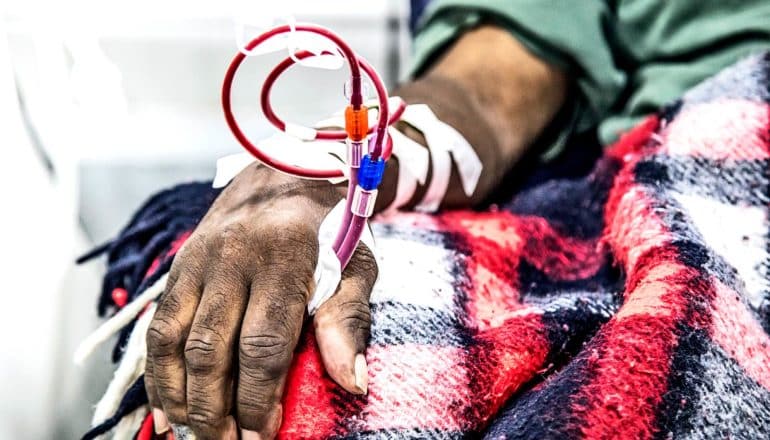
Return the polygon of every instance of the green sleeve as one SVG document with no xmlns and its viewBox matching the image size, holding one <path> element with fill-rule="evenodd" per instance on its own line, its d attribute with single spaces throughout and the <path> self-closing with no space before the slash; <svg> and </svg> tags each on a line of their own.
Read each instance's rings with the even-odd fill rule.
<svg viewBox="0 0 770 440">
<path fill-rule="evenodd" d="M 565 70 L 575 84 L 569 104 L 547 131 L 545 158 L 558 154 L 567 138 L 574 133 L 596 128 L 601 142 L 608 145 L 646 115 L 679 98 L 691 87 L 747 55 L 770 49 L 770 0 L 701 0 L 697 1 L 673 0 L 569 0 L 434 0 L 418 25 L 412 74 L 418 74 L 427 67 L 435 56 L 463 31 L 484 22 L 495 23 L 507 29 L 534 54 Z"/>
<path fill-rule="evenodd" d="M 750 54 L 770 49 L 770 0 L 708 0 L 688 1 L 632 0 L 620 2 L 616 12 L 620 42 L 617 54 L 624 59 L 628 76 L 628 86 L 623 100 L 598 126 L 599 139 L 606 144 L 615 140 L 619 134 L 631 128 L 646 115 L 679 98 L 690 88 Z"/>
<path fill-rule="evenodd" d="M 614 63 L 612 46 L 615 26 L 612 15 L 604 1 L 594 0 L 567 1 L 552 0 L 436 0 L 429 6 L 419 24 L 414 43 L 414 61 L 412 74 L 418 74 L 427 67 L 434 57 L 463 31 L 484 22 L 493 22 L 507 29 L 524 45 L 537 56 L 564 69 L 575 83 L 569 116 L 560 118 L 563 126 L 554 128 L 561 132 L 559 136 L 552 136 L 551 145 L 545 145 L 545 156 L 553 156 L 559 152 L 571 131 L 583 131 L 595 126 L 614 104 L 626 82 L 625 73 Z"/>
</svg>

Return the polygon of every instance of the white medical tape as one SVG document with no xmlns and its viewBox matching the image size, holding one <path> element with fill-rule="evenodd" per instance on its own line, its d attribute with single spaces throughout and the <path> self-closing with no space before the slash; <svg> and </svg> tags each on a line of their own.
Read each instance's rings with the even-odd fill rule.
<svg viewBox="0 0 770 440">
<path fill-rule="evenodd" d="M 216 171 L 212 185 L 213 188 L 221 188 L 226 186 L 233 178 L 256 160 L 250 153 L 244 152 L 224 156 L 218 159 L 216 163 Z"/>
<path fill-rule="evenodd" d="M 429 213 L 437 211 L 448 189 L 451 173 L 452 160 L 449 151 L 437 145 L 431 147 L 431 153 L 432 175 L 426 192 L 423 198 L 415 208 L 416 211 Z"/>
<path fill-rule="evenodd" d="M 396 211 L 400 208 L 408 203 L 412 198 L 417 188 L 417 179 L 406 169 L 402 169 L 399 162 L 399 173 L 397 181 L 396 194 L 395 198 L 388 207 L 384 209 L 384 212 L 388 213 Z"/>
<path fill-rule="evenodd" d="M 335 294 L 341 280 L 341 270 L 340 263 L 332 247 L 346 208 L 346 201 L 343 199 L 329 212 L 320 225 L 318 234 L 319 246 L 318 262 L 314 274 L 316 288 L 308 302 L 308 312 L 312 317 L 322 305 Z M 362 233 L 361 240 L 370 250 L 374 255 L 375 251 L 374 239 L 367 223 Z"/>
<path fill-rule="evenodd" d="M 399 169 L 405 168 L 422 186 L 426 182 L 430 159 L 430 154 L 427 147 L 418 143 L 391 126 L 389 131 L 393 144 L 393 155 L 399 159 Z"/>
<path fill-rule="evenodd" d="M 430 212 L 437 209 L 445 194 L 451 173 L 451 163 L 454 162 L 457 166 L 464 193 L 469 196 L 474 192 L 481 174 L 483 166 L 475 151 L 463 136 L 455 129 L 437 118 L 431 109 L 426 104 L 415 104 L 407 106 L 401 119 L 422 132 L 431 155 L 433 169 L 431 182 L 425 196 L 416 209 Z M 451 153 L 451 159 L 447 168 L 445 156 Z"/>
<path fill-rule="evenodd" d="M 436 124 L 432 128 L 425 136 L 428 144 L 435 142 L 445 145 L 447 150 L 452 154 L 453 161 L 457 167 L 464 192 L 469 198 L 472 195 L 478 183 L 482 170 L 483 166 L 474 149 L 462 135 L 456 129 L 440 120 L 436 120 Z"/>
<path fill-rule="evenodd" d="M 430 156 L 426 147 L 414 141 L 391 126 L 389 131 L 393 144 L 393 156 L 398 158 L 399 164 L 398 173 L 398 177 L 396 185 L 396 196 L 389 206 L 383 212 L 393 212 L 405 205 L 411 200 L 417 188 L 418 181 L 420 185 L 425 184 L 429 166 Z"/>
<path fill-rule="evenodd" d="M 401 119 L 421 131 L 428 128 L 438 119 L 430 108 L 425 104 L 411 104 L 406 107 L 402 115 Z"/>
<path fill-rule="evenodd" d="M 283 133 L 276 133 L 275 135 L 258 142 L 258 147 L 269 156 L 286 163 L 304 168 L 325 169 L 340 169 L 346 176 L 349 170 L 341 159 L 346 157 L 346 147 L 344 143 L 333 141 L 303 141 Z M 245 152 L 226 156 L 217 160 L 216 172 L 212 186 L 216 188 L 224 187 L 240 172 L 257 160 L 249 153 Z M 347 177 L 326 179 L 334 184 L 347 180 Z"/>
</svg>

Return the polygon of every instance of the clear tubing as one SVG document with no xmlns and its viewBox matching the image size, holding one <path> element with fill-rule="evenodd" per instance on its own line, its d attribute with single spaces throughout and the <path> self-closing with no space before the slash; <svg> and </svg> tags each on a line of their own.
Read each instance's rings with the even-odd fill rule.
<svg viewBox="0 0 770 440">
<path fill-rule="evenodd" d="M 359 62 L 374 84 L 379 100 L 378 124 L 374 135 L 376 136 L 373 150 L 368 152 L 373 159 L 379 159 L 382 155 L 385 160 L 389 159 L 390 152 L 387 157 L 382 154 L 383 144 L 387 138 L 387 133 L 389 110 L 388 96 L 383 83 L 381 79 L 377 73 L 363 58 L 359 58 Z"/>
<path fill-rule="evenodd" d="M 235 72 L 246 57 L 244 53 L 239 51 L 231 62 L 225 75 L 221 98 L 226 120 L 230 129 L 242 146 L 264 164 L 279 171 L 300 177 L 315 179 L 326 179 L 343 177 L 342 171 L 337 169 L 327 170 L 319 170 L 302 168 L 272 158 L 252 144 L 241 130 L 234 118 L 231 105 L 231 90 Z M 316 33 L 327 38 L 335 44 L 346 58 L 350 67 L 353 89 L 351 99 L 351 105 L 360 107 L 362 103 L 360 66 L 357 58 L 352 50 L 344 41 L 331 31 L 319 26 L 304 24 L 298 24 L 293 28 L 299 31 L 306 31 Z M 262 34 L 253 40 L 245 47 L 246 52 L 252 50 L 260 44 L 273 36 L 292 31 L 292 27 L 285 25 L 270 30 Z"/>
<path fill-rule="evenodd" d="M 375 87 L 378 96 L 379 106 L 377 125 L 369 128 L 368 134 L 376 134 L 380 140 L 376 142 L 373 150 L 369 152 L 374 158 L 382 157 L 387 160 L 391 154 L 386 143 L 383 151 L 383 140 L 388 126 L 393 124 L 400 119 L 405 109 L 405 103 L 400 102 L 393 114 L 389 114 L 389 105 L 387 92 L 381 79 L 374 69 L 364 59 L 359 57 L 358 61 L 364 71 L 370 78 Z M 278 77 L 299 60 L 314 56 L 314 53 L 307 51 L 299 51 L 292 57 L 286 58 L 271 71 L 265 80 L 260 96 L 260 101 L 263 112 L 267 120 L 279 130 L 284 131 L 287 124 L 275 112 L 270 102 L 270 94 L 273 86 Z M 326 130 L 317 132 L 316 139 L 327 140 L 344 140 L 349 135 L 343 130 Z"/>
<path fill-rule="evenodd" d="M 347 234 L 350 227 L 353 215 L 351 210 L 353 198 L 358 179 L 357 172 L 359 168 L 350 168 L 350 179 L 347 191 L 345 208 L 340 226 L 332 246 L 335 253 L 338 252 Z"/>
<path fill-rule="evenodd" d="M 349 172 L 350 178 L 346 198 L 345 212 L 344 212 L 340 227 L 333 243 L 333 251 L 338 252 L 345 238 L 348 233 L 353 216 L 353 203 L 355 199 L 355 194 L 358 183 L 358 173 L 359 167 L 351 167 Z M 386 144 L 386 149 L 388 156 L 392 150 L 392 139 L 389 137 Z M 369 217 L 363 217 L 365 220 Z M 373 205 L 374 201 L 371 202 Z"/>
<path fill-rule="evenodd" d="M 350 259 L 359 241 L 367 220 L 372 214 L 377 195 L 377 190 L 363 190 L 359 183 L 356 187 L 353 197 L 348 199 L 346 204 L 352 214 L 352 218 L 349 227 L 346 228 L 347 233 L 340 247 L 335 251 L 343 269 Z"/>
<path fill-rule="evenodd" d="M 337 257 L 339 260 L 342 268 L 344 269 L 350 260 L 363 232 L 363 230 L 366 226 L 366 218 L 356 215 L 352 215 L 352 219 L 349 228 L 347 228 L 347 234 L 340 247 L 336 252 Z"/>
</svg>

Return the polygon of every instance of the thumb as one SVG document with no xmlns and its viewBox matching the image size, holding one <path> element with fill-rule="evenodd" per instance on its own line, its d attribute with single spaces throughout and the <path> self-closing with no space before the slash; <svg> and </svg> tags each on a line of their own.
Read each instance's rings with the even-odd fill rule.
<svg viewBox="0 0 770 440">
<path fill-rule="evenodd" d="M 326 371 L 332 379 L 346 390 L 355 394 L 366 394 L 368 385 L 368 374 L 364 353 L 368 342 L 371 322 L 369 300 L 372 288 L 377 276 L 377 264 L 371 251 L 360 242 L 343 274 L 338 291 L 318 309 L 314 318 L 315 335 Z"/>
</svg>

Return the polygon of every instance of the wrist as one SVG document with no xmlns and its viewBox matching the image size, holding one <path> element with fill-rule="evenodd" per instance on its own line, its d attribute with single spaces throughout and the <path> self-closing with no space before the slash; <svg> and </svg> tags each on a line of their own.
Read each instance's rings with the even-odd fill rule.
<svg viewBox="0 0 770 440">
<path fill-rule="evenodd" d="M 500 147 L 492 129 L 486 121 L 483 114 L 472 101 L 470 95 L 464 87 L 453 79 L 437 76 L 429 76 L 401 86 L 394 91 L 393 95 L 399 96 L 408 104 L 426 104 L 439 120 L 453 128 L 468 142 L 483 165 L 484 169 L 479 178 L 475 191 L 469 196 L 465 193 L 457 165 L 452 161 L 449 177 L 449 183 L 440 205 L 444 208 L 466 207 L 480 203 L 493 188 L 498 184 L 506 170 L 500 158 Z M 399 175 L 400 164 L 397 157 L 393 157 L 388 163 L 375 210 L 379 211 L 390 205 L 395 198 Z M 434 177 L 433 164 L 431 160 L 424 185 L 418 183 L 409 201 L 405 205 L 401 199 L 399 206 L 403 209 L 413 208 L 422 202 Z M 401 120 L 393 127 L 419 145 L 427 146 L 425 135 L 417 128 Z M 436 153 L 428 151 L 431 155 Z"/>
<path fill-rule="evenodd" d="M 320 221 L 329 209 L 345 196 L 346 184 L 333 184 L 325 180 L 311 180 L 299 178 L 285 174 L 255 162 L 240 172 L 221 193 L 206 216 L 215 217 L 237 217 L 250 216 L 265 210 L 295 211 L 306 217 L 308 221 Z"/>
</svg>

